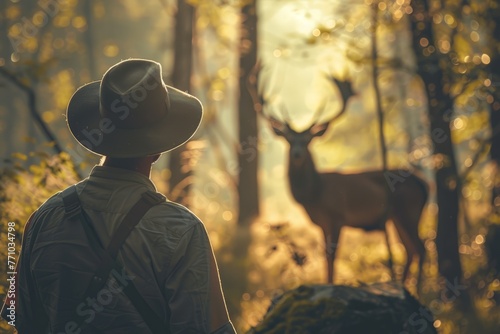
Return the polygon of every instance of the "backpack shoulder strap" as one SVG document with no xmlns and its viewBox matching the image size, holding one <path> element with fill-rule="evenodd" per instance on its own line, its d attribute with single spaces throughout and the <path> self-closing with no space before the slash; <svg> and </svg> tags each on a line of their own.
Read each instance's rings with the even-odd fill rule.
<svg viewBox="0 0 500 334">
<path fill-rule="evenodd" d="M 105 250 L 101 244 L 95 231 L 92 227 L 86 215 L 83 211 L 75 187 L 71 187 L 69 191 L 63 195 L 63 199 L 66 213 L 69 219 L 75 220 L 80 220 L 89 241 L 92 246 L 99 250 L 102 258 L 92 280 L 87 289 L 83 299 L 95 296 L 104 286 L 110 274 L 113 269 L 120 271 L 124 269 L 116 259 L 117 253 L 133 229 L 139 222 L 148 210 L 161 202 L 165 201 L 165 197 L 155 192 L 149 191 L 142 194 L 140 199 L 136 203 L 129 211 L 113 235 Z M 150 329 L 154 333 L 169 333 L 169 328 L 165 326 L 163 320 L 158 316 L 144 299 L 139 292 L 132 281 L 127 281 L 123 287 L 123 291 L 127 296 Z"/>
<path fill-rule="evenodd" d="M 136 203 L 130 210 L 114 233 L 106 249 L 106 251 L 110 254 L 112 258 L 116 258 L 118 252 L 130 233 L 149 209 L 158 204 L 165 201 L 166 198 L 162 195 L 151 191 L 147 191 L 142 194 L 140 199 Z"/>
</svg>

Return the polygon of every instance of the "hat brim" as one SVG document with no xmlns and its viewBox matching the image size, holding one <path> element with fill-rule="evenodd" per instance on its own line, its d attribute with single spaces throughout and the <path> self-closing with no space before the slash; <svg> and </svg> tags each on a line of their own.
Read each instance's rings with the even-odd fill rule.
<svg viewBox="0 0 500 334">
<path fill-rule="evenodd" d="M 119 158 L 127 158 L 149 156 L 172 150 L 189 140 L 194 134 L 200 125 L 202 117 L 202 105 L 198 99 L 175 88 L 167 85 L 165 86 L 169 95 L 170 107 L 164 118 L 148 126 L 137 129 L 129 129 L 119 128 L 109 120 L 103 121 L 99 108 L 100 81 L 95 81 L 80 87 L 71 98 L 67 111 L 67 124 L 74 138 L 87 149 L 95 154 Z"/>
</svg>

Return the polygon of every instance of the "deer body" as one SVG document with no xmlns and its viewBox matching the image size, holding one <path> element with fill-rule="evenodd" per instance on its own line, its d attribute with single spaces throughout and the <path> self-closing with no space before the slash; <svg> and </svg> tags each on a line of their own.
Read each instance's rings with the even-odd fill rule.
<svg viewBox="0 0 500 334">
<path fill-rule="evenodd" d="M 408 173 L 404 180 L 395 184 L 392 192 L 388 192 L 389 186 L 388 181 L 382 171 L 372 171 L 354 174 L 326 173 L 318 173 L 308 147 L 312 138 L 323 135 L 329 124 L 315 125 L 305 131 L 298 134 L 287 125 L 273 120 L 272 126 L 276 134 L 285 137 L 290 144 L 288 173 L 290 189 L 295 200 L 302 205 L 312 221 L 322 229 L 325 239 L 325 246 L 327 266 L 327 279 L 329 283 L 333 283 L 333 267 L 335 255 L 341 228 L 345 226 L 360 228 L 367 231 L 374 230 L 384 230 L 387 219 L 393 221 L 407 253 L 407 262 L 403 272 L 403 282 L 407 277 L 410 265 L 415 258 L 419 258 L 419 280 L 425 252 L 423 244 L 418 235 L 418 226 L 421 214 L 427 200 L 427 186 L 425 182 L 416 176 Z M 396 174 L 402 171 L 388 171 Z"/>
</svg>

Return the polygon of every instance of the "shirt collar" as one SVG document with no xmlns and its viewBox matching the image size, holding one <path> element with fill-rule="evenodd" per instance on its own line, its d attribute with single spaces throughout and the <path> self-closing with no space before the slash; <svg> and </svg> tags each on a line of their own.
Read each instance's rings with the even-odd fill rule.
<svg viewBox="0 0 500 334">
<path fill-rule="evenodd" d="M 122 182 L 127 182 L 138 183 L 143 185 L 147 187 L 148 189 L 156 192 L 157 191 L 155 186 L 151 179 L 144 175 L 144 174 L 126 169 L 104 166 L 99 166 L 95 165 L 90 174 L 89 179 L 98 178 L 104 178 L 110 180 L 114 180 Z"/>
</svg>

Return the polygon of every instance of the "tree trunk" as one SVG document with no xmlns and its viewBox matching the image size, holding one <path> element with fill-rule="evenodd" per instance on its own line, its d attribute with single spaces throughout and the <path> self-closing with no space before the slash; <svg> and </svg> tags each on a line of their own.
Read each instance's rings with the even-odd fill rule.
<svg viewBox="0 0 500 334">
<path fill-rule="evenodd" d="M 239 84 L 239 102 L 238 106 L 239 114 L 238 118 L 240 151 L 238 152 L 239 164 L 238 203 L 239 210 L 238 221 L 239 225 L 249 225 L 259 212 L 258 192 L 257 171 L 258 167 L 257 136 L 257 114 L 254 108 L 253 100 L 248 89 L 248 78 L 252 70 L 256 64 L 257 56 L 257 21 L 255 0 L 242 7 L 241 12 L 241 26 Z"/>
<path fill-rule="evenodd" d="M 491 52 L 491 63 L 486 67 L 491 83 L 491 95 L 490 112 L 491 140 L 490 157 L 496 163 L 497 169 L 495 181 L 492 191 L 492 203 L 496 213 L 500 213 L 500 188 L 499 179 L 500 159 L 500 91 L 497 86 L 500 86 L 500 50 L 498 49 L 500 45 L 500 6 L 496 5 L 495 7 L 489 9 L 489 23 L 495 25 L 491 31 L 490 44 L 492 49 Z"/>
<path fill-rule="evenodd" d="M 87 20 L 87 28 L 84 37 L 85 42 L 87 49 L 87 60 L 88 64 L 89 76 L 91 80 L 99 80 L 98 76 L 96 62 L 95 49 L 94 45 L 95 41 L 93 37 L 93 27 L 94 21 L 93 16 L 93 12 L 94 0 L 88 0 L 83 3 L 83 8 L 84 14 Z"/>
<path fill-rule="evenodd" d="M 429 13 L 429 5 L 426 0 L 412 0 L 413 12 L 411 16 L 411 24 L 413 35 L 413 47 L 416 55 L 417 65 L 417 72 L 423 80 L 428 100 L 428 106 L 432 139 L 434 147 L 434 153 L 436 158 L 435 175 L 438 208 L 439 206 L 436 240 L 436 246 L 438 254 L 439 273 L 452 284 L 462 279 L 462 270 L 458 250 L 458 211 L 459 207 L 458 182 L 458 176 L 451 136 L 449 117 L 453 110 L 453 100 L 450 94 L 442 66 L 441 59 L 434 36 L 432 22 L 432 17 Z M 433 46 L 434 51 L 428 47 Z"/>
<path fill-rule="evenodd" d="M 183 0 L 178 0 L 178 8 L 176 16 L 174 54 L 174 60 L 172 78 L 172 82 L 173 86 L 183 91 L 189 91 L 192 71 L 192 54 L 193 32 L 193 24 L 194 8 L 188 4 Z M 186 164 L 186 143 L 180 147 L 170 152 L 169 161 L 169 167 L 171 174 L 169 181 L 169 193 L 172 193 L 176 186 L 181 184 L 182 181 L 192 175 L 192 170 L 189 168 L 183 168 Z M 190 186 L 188 182 L 180 191 L 175 191 L 179 195 L 172 199 L 189 207 L 188 198 L 188 194 Z"/>
</svg>

